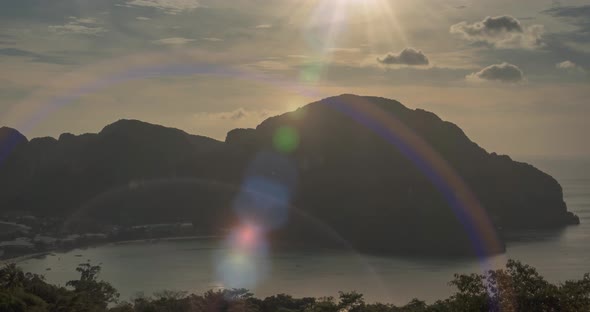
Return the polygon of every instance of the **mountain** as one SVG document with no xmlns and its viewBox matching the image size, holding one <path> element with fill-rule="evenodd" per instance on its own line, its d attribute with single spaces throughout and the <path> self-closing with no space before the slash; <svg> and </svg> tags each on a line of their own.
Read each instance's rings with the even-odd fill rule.
<svg viewBox="0 0 590 312">
<path fill-rule="evenodd" d="M 469 139 L 460 128 L 424 110 L 407 108 L 397 101 L 382 98 L 341 95 L 310 104 L 295 111 L 267 119 L 255 129 L 236 129 L 229 132 L 225 142 L 188 134 L 182 131 L 132 120 L 121 120 L 104 128 L 100 133 L 80 135 L 62 134 L 58 140 L 47 138 L 27 140 L 15 130 L 0 130 L 2 150 L 11 150 L 0 165 L 0 210 L 69 217 L 70 224 L 136 224 L 190 219 L 205 232 L 213 232 L 230 226 L 242 218 L 257 220 L 271 231 L 271 239 L 294 246 L 324 245 L 336 242 L 356 249 L 380 252 L 452 254 L 473 252 L 480 228 L 488 222 L 492 232 L 528 228 L 554 228 L 579 223 L 579 219 L 567 210 L 560 185 L 555 179 L 530 165 L 514 161 L 508 157 L 487 152 Z M 500 244 L 486 253 L 502 252 L 504 246 Z M 478 207 L 485 213 L 470 217 Z"/>
</svg>

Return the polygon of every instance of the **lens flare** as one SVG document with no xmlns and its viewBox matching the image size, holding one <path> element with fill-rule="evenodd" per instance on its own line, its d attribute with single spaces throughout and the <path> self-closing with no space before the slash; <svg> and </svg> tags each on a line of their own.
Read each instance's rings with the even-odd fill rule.
<svg viewBox="0 0 590 312">
<path fill-rule="evenodd" d="M 243 248 L 247 248 L 245 249 L 251 248 L 255 245 L 258 235 L 258 230 L 255 226 L 248 224 L 246 224 L 239 229 L 237 234 L 238 236 L 238 245 Z"/>
<path fill-rule="evenodd" d="M 47 118 L 55 111 L 73 102 L 79 98 L 128 81 L 158 77 L 206 75 L 260 82 L 275 87 L 280 90 L 293 92 L 314 100 L 328 96 L 313 87 L 318 85 L 338 43 L 340 34 L 345 33 L 353 13 L 364 13 L 369 48 L 382 44 L 382 36 L 376 36 L 379 21 L 384 21 L 386 25 L 381 29 L 390 35 L 384 38 L 396 38 L 399 44 L 407 46 L 403 31 L 392 9 L 393 1 L 381 0 L 316 0 L 311 10 L 304 33 L 307 49 L 303 53 L 310 56 L 295 81 L 227 66 L 216 65 L 224 62 L 207 55 L 200 55 L 193 50 L 177 50 L 170 52 L 132 55 L 90 66 L 50 81 L 44 89 L 34 93 L 9 111 L 7 120 L 15 120 L 18 130 L 25 131 L 32 129 L 43 119 Z M 301 135 L 292 127 L 282 127 L 274 134 L 272 142 L 279 155 L 258 157 L 249 171 L 237 196 L 234 209 L 239 217 L 240 224 L 231 230 L 223 244 L 227 247 L 213 257 L 219 279 L 225 287 L 254 289 L 270 270 L 266 232 L 284 224 L 288 215 L 288 208 L 297 180 L 296 170 L 285 159 L 299 147 Z M 501 244 L 486 212 L 457 172 L 425 141 L 395 117 L 361 97 L 348 97 L 343 100 L 325 102 L 328 106 L 350 117 L 352 122 L 356 122 L 373 131 L 383 139 L 397 148 L 423 173 L 445 198 L 472 241 L 474 250 L 482 259 L 482 264 L 487 264 L 485 255 L 501 248 Z M 0 138 L 0 166 L 16 145 L 11 138 Z M 296 3 L 311 3 L 306 0 Z M 437 12 L 431 12 L 434 18 Z"/>
<path fill-rule="evenodd" d="M 217 277 L 226 288 L 240 288 L 255 289 L 259 281 L 263 279 L 268 273 L 270 269 L 270 262 L 268 259 L 268 247 L 263 234 L 259 227 L 252 223 L 244 223 L 233 229 L 225 242 L 226 248 L 216 254 L 213 259 L 216 266 Z"/>
<path fill-rule="evenodd" d="M 286 154 L 291 153 L 296 150 L 299 144 L 299 135 L 297 132 L 297 130 L 291 127 L 280 127 L 275 133 L 273 139 L 274 147 L 279 151 Z"/>
</svg>

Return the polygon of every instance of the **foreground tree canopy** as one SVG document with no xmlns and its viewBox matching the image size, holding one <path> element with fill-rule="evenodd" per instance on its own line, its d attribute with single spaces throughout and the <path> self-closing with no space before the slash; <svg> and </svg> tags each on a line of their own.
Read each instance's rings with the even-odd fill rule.
<svg viewBox="0 0 590 312">
<path fill-rule="evenodd" d="M 483 311 L 590 311 L 590 274 L 585 274 L 582 279 L 555 284 L 546 281 L 533 267 L 510 259 L 504 269 L 492 270 L 484 274 L 457 275 L 449 284 L 457 289 L 455 294 L 448 298 L 429 304 L 416 298 L 404 306 L 379 303 L 366 303 L 362 294 L 354 292 L 340 292 L 338 298 L 329 297 L 313 298 L 295 298 L 285 294 L 281 294 L 261 299 L 244 289 L 211 290 L 203 294 L 190 294 L 179 292 L 164 291 L 151 297 L 140 297 L 128 302 L 119 300 L 119 295 L 114 287 L 107 282 L 98 279 L 101 268 L 87 263 L 80 264 L 77 269 L 81 278 L 69 282 L 63 287 L 47 283 L 42 276 L 24 272 L 14 264 L 9 264 L 0 270 L 0 311 L 7 312 L 33 311 L 37 312 L 54 311 L 98 312 L 102 311 L 119 312 L 243 312 L 293 312 L 297 311 L 308 312 L 359 312 L 363 311 L 374 312 L 404 311 L 408 312 Z"/>
</svg>

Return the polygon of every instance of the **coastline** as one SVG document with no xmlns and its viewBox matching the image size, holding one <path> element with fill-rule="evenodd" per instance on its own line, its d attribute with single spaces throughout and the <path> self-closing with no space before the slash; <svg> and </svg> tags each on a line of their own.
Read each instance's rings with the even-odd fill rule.
<svg viewBox="0 0 590 312">
<path fill-rule="evenodd" d="M 208 235 L 209 236 L 197 235 L 191 236 L 176 236 L 157 238 L 149 238 L 130 240 L 113 241 L 100 245 L 107 245 L 112 244 L 116 245 L 125 244 L 136 243 L 147 242 L 170 241 L 196 240 L 203 239 L 215 239 L 222 238 L 222 236 Z"/>
<path fill-rule="evenodd" d="M 120 245 L 138 243 L 148 243 L 164 241 L 175 241 L 196 240 L 219 239 L 223 236 L 207 235 L 208 236 L 200 235 L 192 235 L 190 236 L 176 236 L 153 238 L 147 238 L 128 240 L 112 240 L 99 243 L 78 246 L 70 248 L 55 248 L 40 252 L 29 253 L 6 259 L 0 259 L 0 265 L 3 265 L 11 263 L 17 263 L 35 258 L 43 258 L 49 255 L 57 253 L 64 253 L 79 249 L 84 249 L 93 248 L 110 245 Z"/>
</svg>

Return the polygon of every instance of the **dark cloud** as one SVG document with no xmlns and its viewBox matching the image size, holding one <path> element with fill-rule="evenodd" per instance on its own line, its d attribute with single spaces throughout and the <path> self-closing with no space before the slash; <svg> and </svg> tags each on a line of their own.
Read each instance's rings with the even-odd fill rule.
<svg viewBox="0 0 590 312">
<path fill-rule="evenodd" d="M 573 25 L 579 28 L 575 30 L 560 34 L 561 39 L 566 39 L 580 41 L 590 41 L 590 5 L 584 5 L 582 6 L 562 6 L 556 7 L 543 11 L 544 13 L 568 22 Z"/>
<path fill-rule="evenodd" d="M 234 120 L 238 120 L 246 117 L 247 115 L 245 111 L 240 109 L 240 110 L 234 112 L 230 115 L 230 119 Z"/>
<path fill-rule="evenodd" d="M 497 17 L 486 17 L 481 23 L 484 31 L 489 33 L 500 32 L 523 32 L 523 28 L 520 22 L 516 18 L 509 16 L 499 16 Z"/>
<path fill-rule="evenodd" d="M 477 81 L 492 81 L 508 83 L 515 83 L 523 81 L 525 79 L 522 70 L 518 67 L 514 65 L 507 63 L 503 63 L 501 64 L 497 64 L 486 67 L 479 71 L 468 76 L 467 77 L 468 80 Z"/>
<path fill-rule="evenodd" d="M 16 37 L 12 36 L 13 35 L 4 34 L 0 33 L 0 45 L 12 45 L 16 44 Z"/>
<path fill-rule="evenodd" d="M 414 66 L 427 65 L 429 64 L 429 60 L 425 54 L 421 51 L 413 48 L 406 48 L 398 53 L 390 53 L 383 57 L 377 59 L 379 63 L 387 65 L 405 65 Z"/>
<path fill-rule="evenodd" d="M 548 48 L 556 54 L 561 60 L 565 59 L 570 61 L 583 68 L 590 68 L 590 59 L 589 55 L 590 43 L 590 5 L 583 5 L 581 6 L 558 6 L 545 10 L 542 13 L 555 17 L 574 26 L 574 29 L 556 33 L 551 33 L 547 35 Z"/>
<path fill-rule="evenodd" d="M 505 16 L 487 17 L 481 21 L 473 23 L 469 23 L 465 21 L 451 26 L 450 32 L 460 36 L 469 41 L 480 43 L 486 43 L 492 46 L 500 48 L 534 48 L 542 45 L 542 37 L 544 30 L 543 25 L 533 25 L 527 28 L 523 27 L 520 21 L 512 16 L 504 15 Z"/>
<path fill-rule="evenodd" d="M 188 11 L 191 11 L 201 6 L 198 1 L 174 0 L 128 0 L 121 6 L 136 7 L 140 7 L 158 9 L 166 13 L 171 14 L 177 14 Z"/>
<path fill-rule="evenodd" d="M 455 29 L 468 35 L 473 36 L 489 36 L 504 32 L 517 32 L 522 33 L 523 29 L 521 24 L 516 18 L 509 16 L 505 16 L 491 17 L 487 16 L 483 21 L 470 24 L 464 22 L 456 25 Z"/>
<path fill-rule="evenodd" d="M 30 58 L 34 62 L 46 63 L 57 64 L 70 64 L 70 62 L 66 62 L 63 58 L 55 56 L 47 55 L 34 52 L 26 50 L 15 48 L 0 48 L 0 56 L 15 57 L 21 57 Z"/>
<path fill-rule="evenodd" d="M 6 21 L 16 20 L 17 21 L 30 20 L 43 23 L 51 23 L 66 20 L 68 16 L 83 16 L 90 12 L 96 12 L 109 11 L 117 3 L 121 0 L 103 0 L 99 1 L 93 0 L 65 0 L 57 1 L 35 0 L 20 0 L 16 1 L 0 0 L 0 17 L 3 22 Z"/>
<path fill-rule="evenodd" d="M 588 19 L 590 16 L 590 5 L 585 5 L 581 6 L 560 6 L 551 8 L 542 12 L 556 17 L 572 19 L 578 23 L 583 24 L 590 25 L 590 20 Z"/>
</svg>

